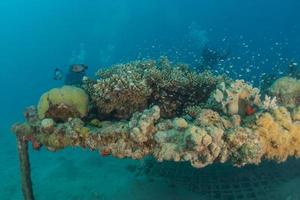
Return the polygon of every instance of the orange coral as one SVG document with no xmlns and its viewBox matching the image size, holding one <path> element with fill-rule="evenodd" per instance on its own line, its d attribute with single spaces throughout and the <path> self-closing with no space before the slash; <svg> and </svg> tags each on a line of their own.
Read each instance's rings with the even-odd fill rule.
<svg viewBox="0 0 300 200">
<path fill-rule="evenodd" d="M 280 162 L 284 161 L 290 156 L 300 157 L 300 124 L 292 121 L 290 114 L 287 109 L 283 107 L 278 107 L 280 108 L 274 110 L 272 114 L 268 113 L 264 113 L 263 115 L 259 117 L 256 123 L 258 128 L 256 130 L 261 139 L 262 143 L 262 147 L 264 152 L 264 156 L 269 159 L 274 159 Z"/>
</svg>

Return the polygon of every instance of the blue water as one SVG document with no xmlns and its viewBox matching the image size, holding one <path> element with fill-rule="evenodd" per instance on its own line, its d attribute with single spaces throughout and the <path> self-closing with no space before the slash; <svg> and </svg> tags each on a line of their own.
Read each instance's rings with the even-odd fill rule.
<svg viewBox="0 0 300 200">
<path fill-rule="evenodd" d="M 50 88 L 62 85 L 63 82 L 52 80 L 53 69 L 58 67 L 65 71 L 71 63 L 82 62 L 89 66 L 88 73 L 91 77 L 97 69 L 116 63 L 126 62 L 131 60 L 149 58 L 156 59 L 165 54 L 174 62 L 186 62 L 196 69 L 201 55 L 201 51 L 206 44 L 217 49 L 230 49 L 230 59 L 215 68 L 216 73 L 228 73 L 234 78 L 242 78 L 258 86 L 261 75 L 272 71 L 279 74 L 284 72 L 290 60 L 300 60 L 300 0 L 251 0 L 246 1 L 234 0 L 221 1 L 217 0 L 108 0 L 2 0 L 0 4 L 0 76 L 1 94 L 0 103 L 1 107 L 0 118 L 0 199 L 22 200 L 14 135 L 10 133 L 10 127 L 14 122 L 23 120 L 22 112 L 26 106 L 36 104 L 41 94 Z M 111 158 L 101 158 L 94 152 L 68 149 L 54 154 L 44 150 L 32 153 L 33 180 L 37 199 L 152 199 L 156 198 L 167 199 L 201 199 L 201 194 L 180 188 L 170 188 L 159 182 L 148 182 L 139 179 L 126 169 L 127 164 L 142 165 L 142 161 L 118 160 Z M 296 175 L 276 187 L 282 189 L 284 194 L 285 188 L 291 188 L 285 199 L 300 199 L 300 195 L 296 186 L 300 184 L 300 176 Z M 278 169 L 283 173 L 290 170 L 285 166 Z M 298 166 L 297 161 L 293 161 L 293 166 Z"/>
</svg>

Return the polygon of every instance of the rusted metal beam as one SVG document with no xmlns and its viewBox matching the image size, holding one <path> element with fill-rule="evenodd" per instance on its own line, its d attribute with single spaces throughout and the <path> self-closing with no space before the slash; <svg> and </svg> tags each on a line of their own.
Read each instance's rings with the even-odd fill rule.
<svg viewBox="0 0 300 200">
<path fill-rule="evenodd" d="M 21 182 L 22 189 L 24 200 L 34 200 L 34 196 L 32 187 L 31 174 L 30 164 L 28 148 L 28 142 L 25 138 L 21 136 L 17 136 L 17 144 L 20 168 Z"/>
</svg>

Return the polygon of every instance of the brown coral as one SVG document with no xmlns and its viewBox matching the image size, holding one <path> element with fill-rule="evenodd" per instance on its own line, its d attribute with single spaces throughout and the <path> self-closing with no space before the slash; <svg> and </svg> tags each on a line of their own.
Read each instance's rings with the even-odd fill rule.
<svg viewBox="0 0 300 200">
<path fill-rule="evenodd" d="M 151 102 L 156 105 L 160 106 L 161 110 L 162 116 L 167 117 L 173 117 L 182 114 L 187 107 L 192 106 L 198 105 L 206 102 L 210 94 L 215 88 L 217 84 L 224 80 L 224 77 L 220 76 L 215 76 L 208 72 L 206 72 L 199 74 L 189 69 L 187 65 L 179 64 L 172 66 L 169 61 L 163 58 L 164 61 L 159 65 L 157 69 L 151 71 L 148 76 L 149 76 L 148 82 L 153 90 L 151 97 Z"/>
<path fill-rule="evenodd" d="M 224 77 L 214 76 L 208 72 L 201 74 L 189 70 L 187 66 L 182 64 L 172 65 L 167 59 L 163 58 L 157 63 L 151 60 L 147 61 L 137 61 L 125 64 L 120 64 L 104 70 L 100 70 L 97 74 L 100 79 L 95 83 L 85 81 L 86 85 L 84 86 L 89 93 L 100 117 L 112 117 L 120 119 L 127 119 L 135 112 L 142 111 L 151 105 L 159 105 L 162 117 L 173 117 L 182 114 L 186 107 L 200 104 L 206 102 L 208 97 L 215 87 Z"/>
<path fill-rule="evenodd" d="M 90 88 L 89 92 L 94 104 L 97 108 L 99 116 L 109 116 L 120 119 L 126 119 L 130 117 L 133 113 L 139 111 L 143 111 L 147 107 L 148 103 L 148 99 L 151 93 L 151 88 L 147 84 L 144 75 L 144 70 L 154 67 L 152 62 L 137 62 L 139 61 L 126 64 L 120 64 L 108 69 L 99 71 L 98 75 L 100 79 L 94 84 Z"/>
</svg>

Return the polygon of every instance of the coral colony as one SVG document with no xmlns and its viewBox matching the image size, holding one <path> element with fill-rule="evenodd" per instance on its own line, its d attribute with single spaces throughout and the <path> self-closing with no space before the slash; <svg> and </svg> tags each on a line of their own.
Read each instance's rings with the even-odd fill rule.
<svg viewBox="0 0 300 200">
<path fill-rule="evenodd" d="M 224 76 L 216 76 L 208 72 L 196 73 L 183 64 L 172 65 L 165 57 L 157 62 L 152 60 L 144 61 L 137 61 L 125 64 L 119 64 L 97 72 L 98 79 L 94 80 L 84 77 L 81 88 L 73 86 L 52 89 L 41 96 L 38 105 L 29 107 L 25 113 L 26 122 L 21 124 L 14 124 L 13 129 L 18 138 L 31 142 L 34 149 L 38 149 L 43 146 L 52 151 L 62 149 L 69 146 L 86 148 L 99 151 L 102 156 L 111 155 L 118 158 L 126 158 L 141 159 L 147 156 L 152 156 L 159 161 L 186 161 L 196 168 L 201 168 L 217 162 L 221 163 L 229 162 L 236 166 L 243 166 L 247 164 L 258 164 L 264 159 L 274 160 L 280 162 L 284 161 L 289 157 L 300 157 L 300 80 L 289 77 L 284 77 L 277 80 L 268 88 L 267 96 L 261 96 L 260 91 L 242 80 L 233 80 Z"/>
</svg>

